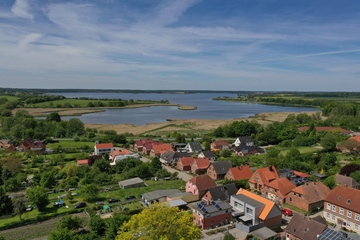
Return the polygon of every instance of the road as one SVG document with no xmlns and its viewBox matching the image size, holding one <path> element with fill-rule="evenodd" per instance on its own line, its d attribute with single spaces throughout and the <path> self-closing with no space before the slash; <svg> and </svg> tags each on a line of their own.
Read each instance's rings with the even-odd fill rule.
<svg viewBox="0 0 360 240">
<path fill-rule="evenodd" d="M 164 166 L 163 164 L 163 168 L 167 170 L 167 171 L 171 173 L 178 172 L 178 177 L 184 181 L 186 182 L 190 180 L 190 179 L 194 177 L 192 175 L 185 172 L 179 171 L 168 166 Z M 151 160 L 142 156 L 140 159 L 141 161 L 146 162 L 150 162 Z"/>
</svg>

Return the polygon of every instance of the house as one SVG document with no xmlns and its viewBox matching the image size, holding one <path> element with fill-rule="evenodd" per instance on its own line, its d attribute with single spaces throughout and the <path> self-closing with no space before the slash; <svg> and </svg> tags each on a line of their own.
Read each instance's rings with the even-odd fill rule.
<svg viewBox="0 0 360 240">
<path fill-rule="evenodd" d="M 230 147 L 230 145 L 227 140 L 214 140 L 216 141 L 212 142 L 210 146 L 211 146 L 211 150 L 214 151 L 228 150 Z"/>
<path fill-rule="evenodd" d="M 154 145 L 159 145 L 163 143 L 161 142 L 145 141 L 143 145 L 142 152 L 143 154 L 148 155 L 149 155 Z"/>
<path fill-rule="evenodd" d="M 216 155 L 211 151 L 208 150 L 206 151 L 201 152 L 198 156 L 198 158 L 208 158 L 210 162 L 212 162 L 216 160 Z"/>
<path fill-rule="evenodd" d="M 94 154 L 97 155 L 105 155 L 103 154 L 108 153 L 110 154 L 114 149 L 114 147 L 112 143 L 96 143 L 94 147 Z"/>
<path fill-rule="evenodd" d="M 210 165 L 211 164 L 209 160 L 210 159 L 204 158 L 196 158 L 191 166 L 191 172 L 195 174 L 202 174 L 206 173 L 207 169 Z"/>
<path fill-rule="evenodd" d="M 78 160 L 77 162 L 77 166 L 89 166 L 89 160 L 88 159 L 84 159 L 82 160 Z"/>
<path fill-rule="evenodd" d="M 360 184 L 356 182 L 356 180 L 350 177 L 338 174 L 336 174 L 335 179 L 335 183 L 336 181 L 337 185 L 341 185 L 346 186 L 351 188 L 360 189 Z"/>
<path fill-rule="evenodd" d="M 359 228 L 360 222 L 360 190 L 340 185 L 330 191 L 327 195 L 324 200 L 324 218 L 328 221 L 336 224 L 349 230 L 354 231 L 358 234 L 360 234 Z"/>
<path fill-rule="evenodd" d="M 20 142 L 20 143 L 18 147 L 17 148 L 18 151 L 33 151 L 37 153 L 44 152 L 46 149 L 46 144 L 45 140 L 36 140 L 29 138 L 27 138 Z M 9 145 L 8 149 L 10 147 Z"/>
<path fill-rule="evenodd" d="M 130 156 L 131 154 L 132 156 L 132 152 L 128 151 L 130 150 L 124 149 L 118 149 L 116 150 L 112 150 L 109 155 L 109 160 L 113 162 L 121 160 Z"/>
<path fill-rule="evenodd" d="M 160 156 L 160 160 L 162 164 L 168 165 L 172 165 L 177 163 L 178 162 L 180 158 L 185 157 L 190 157 L 191 155 L 190 153 L 184 152 L 175 152 L 171 150 L 168 150 Z"/>
<path fill-rule="evenodd" d="M 133 178 L 121 181 L 119 183 L 120 188 L 124 189 L 131 188 L 146 186 L 145 182 L 140 178 L 138 177 L 134 178 Z"/>
<path fill-rule="evenodd" d="M 320 182 L 306 182 L 306 183 L 295 188 L 290 191 L 286 196 L 286 203 L 301 209 L 308 212 L 321 209 L 323 206 L 324 200 L 326 196 L 330 190 L 327 186 Z"/>
<path fill-rule="evenodd" d="M 180 190 L 176 189 L 169 189 L 165 190 L 157 190 L 142 194 L 141 197 L 145 205 L 149 205 L 158 202 L 165 202 L 167 201 L 167 197 L 172 195 L 182 193 Z"/>
<path fill-rule="evenodd" d="M 237 156 L 241 156 L 243 157 L 247 155 L 250 155 L 261 154 L 265 152 L 264 149 L 261 148 L 257 146 L 251 146 L 243 145 L 239 145 L 234 149 Z"/>
<path fill-rule="evenodd" d="M 242 145 L 249 146 L 254 146 L 254 140 L 249 136 L 239 136 L 241 137 L 237 137 L 237 138 L 233 144 L 237 147 L 238 146 Z"/>
<path fill-rule="evenodd" d="M 167 143 L 165 143 L 160 144 L 153 144 L 152 148 L 150 152 L 150 156 L 153 157 L 160 157 L 161 155 L 162 154 L 166 152 L 167 151 L 173 151 L 171 144 Z"/>
<path fill-rule="evenodd" d="M 256 170 L 254 172 L 249 180 L 249 185 L 250 189 L 261 191 L 262 188 L 267 184 L 276 179 L 280 177 L 279 176 L 276 170 L 275 166 L 270 166 L 268 167 L 260 168 Z"/>
<path fill-rule="evenodd" d="M 319 216 L 315 218 L 312 218 L 301 215 L 297 213 L 295 213 L 291 219 L 285 230 L 285 234 L 286 240 L 296 240 L 294 239 L 303 240 L 317 240 L 319 235 L 324 232 L 327 228 L 328 227 L 326 221 Z"/>
<path fill-rule="evenodd" d="M 206 174 L 204 175 L 199 175 L 192 178 L 186 183 L 186 191 L 198 196 L 198 200 L 200 200 L 205 193 L 206 193 L 209 188 L 215 187 L 217 186 L 215 181 L 209 176 Z"/>
<path fill-rule="evenodd" d="M 241 166 L 233 167 L 229 169 L 225 176 L 225 179 L 237 181 L 243 179 L 250 179 L 251 175 L 252 177 L 252 172 L 249 166 L 245 165 L 246 166 Z"/>
<path fill-rule="evenodd" d="M 276 202 L 282 204 L 284 203 L 286 199 L 286 195 L 293 189 L 297 186 L 296 185 L 286 178 L 278 178 L 268 183 L 266 183 L 262 189 L 262 196 L 266 197 L 268 199 Z"/>
<path fill-rule="evenodd" d="M 226 184 L 222 186 L 218 186 L 210 188 L 208 190 L 204 195 L 202 198 L 202 201 L 206 203 L 208 206 L 212 201 L 216 200 L 220 200 L 228 202 L 230 202 L 230 198 L 231 196 L 236 194 L 238 190 L 233 182 L 229 184 Z"/>
<path fill-rule="evenodd" d="M 231 219 L 231 205 L 223 201 L 212 201 L 210 205 L 206 205 L 204 202 L 196 203 L 189 205 L 189 207 L 192 211 L 193 216 L 194 220 L 193 220 L 195 224 L 203 229 L 208 229 L 221 226 L 230 223 Z"/>
<path fill-rule="evenodd" d="M 219 180 L 224 179 L 225 176 L 229 169 L 232 167 L 230 162 L 228 161 L 217 161 L 219 162 L 214 162 L 208 167 L 207 172 L 208 175 L 215 180 Z"/>
<path fill-rule="evenodd" d="M 195 159 L 192 157 L 182 157 L 182 159 L 181 157 L 177 163 L 176 168 L 181 171 L 191 171 L 191 167 Z"/>
<path fill-rule="evenodd" d="M 186 148 L 187 152 L 192 153 L 201 153 L 203 150 L 201 144 L 198 142 L 190 142 L 186 145 L 185 150 Z"/>
<path fill-rule="evenodd" d="M 338 127 L 323 127 L 319 126 L 314 128 L 316 129 L 314 130 L 318 131 L 335 132 L 344 133 L 342 134 L 350 135 L 351 133 L 351 131 Z M 298 128 L 298 130 L 300 133 L 306 131 L 308 131 L 310 127 L 309 126 L 306 126 Z"/>
<path fill-rule="evenodd" d="M 144 140 L 138 139 L 140 140 L 136 140 L 133 146 L 133 149 L 139 152 L 142 152 L 144 147 L 146 143 L 149 143 L 150 145 L 154 142 L 153 141 L 152 139 L 148 139 Z"/>
<path fill-rule="evenodd" d="M 239 222 L 236 227 L 246 232 L 250 232 L 263 227 L 270 227 L 280 225 L 282 222 L 282 212 L 276 203 L 249 191 L 243 189 L 239 189 L 236 195 L 231 196 L 230 204 L 233 208 L 232 216 Z"/>
</svg>

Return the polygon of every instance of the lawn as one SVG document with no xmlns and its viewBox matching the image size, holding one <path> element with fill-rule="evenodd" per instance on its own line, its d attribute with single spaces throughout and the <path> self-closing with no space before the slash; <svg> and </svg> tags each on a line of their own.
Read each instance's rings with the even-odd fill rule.
<svg viewBox="0 0 360 240">
<path fill-rule="evenodd" d="M 320 149 L 316 147 L 297 147 L 297 148 L 300 152 L 301 154 L 310 153 L 314 153 L 319 151 Z M 283 149 L 280 151 L 280 155 L 281 155 L 285 156 L 290 150 L 291 149 Z"/>
<path fill-rule="evenodd" d="M 83 142 L 71 140 L 60 140 L 60 141 L 53 143 L 51 143 L 47 144 L 47 148 L 57 149 L 60 145 L 63 148 L 84 148 L 84 146 L 91 147 L 89 148 L 94 148 L 94 142 Z"/>
</svg>

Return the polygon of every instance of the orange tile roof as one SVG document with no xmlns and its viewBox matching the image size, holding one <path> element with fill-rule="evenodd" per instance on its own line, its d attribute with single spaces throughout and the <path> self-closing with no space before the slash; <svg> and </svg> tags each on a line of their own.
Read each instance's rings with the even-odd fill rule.
<svg viewBox="0 0 360 240">
<path fill-rule="evenodd" d="M 327 186 L 320 182 L 308 182 L 293 189 L 292 188 L 292 192 L 295 192 L 303 195 L 304 200 L 309 204 L 321 201 L 323 201 L 329 192 L 330 190 Z"/>
<path fill-rule="evenodd" d="M 181 160 L 181 162 L 183 166 L 183 167 L 190 166 L 192 165 L 195 159 L 192 157 L 183 157 L 179 159 L 180 162 Z"/>
<path fill-rule="evenodd" d="M 171 144 L 167 143 L 165 144 L 158 144 L 160 145 L 153 144 L 153 151 L 156 155 L 158 153 L 162 154 L 166 152 L 167 151 L 173 151 Z"/>
<path fill-rule="evenodd" d="M 286 178 L 278 178 L 265 185 L 270 187 L 279 191 L 283 197 L 284 198 L 285 198 L 287 193 L 288 193 L 297 186 L 294 184 Z"/>
<path fill-rule="evenodd" d="M 261 179 L 264 185 L 265 184 L 271 182 L 271 181 L 276 179 L 280 177 L 279 176 L 275 167 L 276 166 L 272 166 L 270 167 L 260 168 L 258 169 L 254 172 L 249 180 L 249 181 L 254 183 L 256 182 L 254 179 L 256 175 L 257 173 Z M 269 169 L 271 168 L 272 170 Z"/>
<path fill-rule="evenodd" d="M 199 159 L 195 159 L 194 163 L 198 164 L 197 165 L 197 168 L 200 169 L 207 169 L 210 165 L 211 164 L 208 158 L 197 158 Z"/>
<path fill-rule="evenodd" d="M 113 158 L 119 155 L 126 155 L 131 153 L 129 150 L 125 149 L 121 149 L 119 150 L 115 150 L 111 151 L 110 156 Z"/>
<path fill-rule="evenodd" d="M 228 141 L 226 140 L 217 140 L 212 143 L 214 147 L 220 147 L 229 145 Z"/>
<path fill-rule="evenodd" d="M 212 179 L 209 175 L 205 174 L 204 175 L 200 175 L 196 176 L 189 180 L 189 182 L 191 182 L 195 185 L 196 185 L 199 191 L 206 190 L 207 190 L 212 187 L 216 187 L 217 186 L 215 180 Z"/>
<path fill-rule="evenodd" d="M 355 141 L 360 142 L 360 136 L 354 136 L 348 139 L 349 140 L 357 140 Z"/>
<path fill-rule="evenodd" d="M 348 187 L 341 185 L 339 185 L 330 191 L 327 196 L 326 195 L 325 201 L 344 208 L 347 209 L 351 210 L 357 213 L 360 213 L 360 190 Z"/>
<path fill-rule="evenodd" d="M 109 148 L 113 148 L 113 144 L 111 143 L 100 143 L 102 144 L 97 144 L 94 146 L 98 149 Z"/>
<path fill-rule="evenodd" d="M 252 172 L 249 166 L 245 165 L 246 166 L 241 166 L 233 167 L 229 169 L 229 172 L 231 172 L 234 179 L 235 180 L 246 179 L 250 179 L 251 175 L 252 177 Z"/>
<path fill-rule="evenodd" d="M 78 160 L 77 163 L 79 165 L 88 165 L 88 159 L 83 159 L 85 160 Z"/>
<path fill-rule="evenodd" d="M 246 196 L 264 204 L 265 206 L 260 215 L 259 216 L 259 217 L 261 220 L 265 220 L 275 204 L 276 203 L 272 201 L 258 195 L 254 193 L 248 191 L 244 189 L 240 188 L 237 193 L 237 195 L 240 194 L 242 194 Z"/>
<path fill-rule="evenodd" d="M 309 174 L 304 173 L 297 171 L 294 170 L 294 172 L 293 170 L 294 174 L 300 177 L 306 178 L 310 176 Z"/>
</svg>

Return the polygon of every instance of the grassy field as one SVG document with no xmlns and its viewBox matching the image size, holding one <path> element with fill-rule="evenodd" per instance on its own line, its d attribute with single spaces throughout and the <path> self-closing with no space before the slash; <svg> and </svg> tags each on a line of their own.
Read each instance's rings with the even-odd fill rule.
<svg viewBox="0 0 360 240">
<path fill-rule="evenodd" d="M 58 142 L 54 143 L 50 143 L 45 147 L 55 149 L 59 147 L 60 145 L 63 148 L 84 148 L 82 147 L 87 146 L 91 148 L 94 148 L 94 142 L 78 142 L 71 140 L 61 140 Z"/>
<path fill-rule="evenodd" d="M 17 101 L 19 98 L 14 96 L 2 95 L 0 95 L 0 99 L 1 98 L 5 97 L 9 102 Z"/>
<path fill-rule="evenodd" d="M 310 153 L 314 153 L 319 151 L 322 150 L 317 147 L 297 147 L 297 148 L 300 152 L 301 154 Z M 281 149 L 280 155 L 286 156 L 285 155 L 291 150 L 289 149 L 283 149 L 282 151 Z"/>
</svg>

